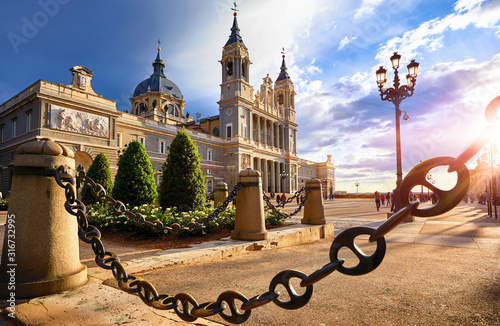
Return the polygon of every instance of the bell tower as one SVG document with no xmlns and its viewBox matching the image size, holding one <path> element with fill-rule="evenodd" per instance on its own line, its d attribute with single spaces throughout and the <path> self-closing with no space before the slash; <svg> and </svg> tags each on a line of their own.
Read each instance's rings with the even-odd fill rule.
<svg viewBox="0 0 500 326">
<path fill-rule="evenodd" d="M 251 63 L 249 59 L 248 49 L 245 45 L 239 33 L 240 30 L 238 26 L 237 17 L 237 10 L 235 4 L 235 8 L 232 8 L 234 17 L 230 35 L 228 40 L 223 48 L 222 57 L 220 61 L 222 70 L 221 97 L 221 101 L 237 97 L 242 97 L 246 99 L 251 99 L 251 87 L 249 83 L 249 67 Z"/>
<path fill-rule="evenodd" d="M 296 156 L 297 150 L 297 124 L 295 118 L 295 104 L 294 99 L 296 94 L 294 90 L 294 86 L 287 72 L 287 68 L 285 62 L 285 50 L 283 47 L 282 56 L 282 63 L 279 75 L 275 82 L 274 88 L 275 94 L 276 105 L 279 113 L 282 114 L 285 124 L 285 147 L 290 156 Z"/>
<path fill-rule="evenodd" d="M 294 90 L 294 86 L 287 72 L 287 68 L 285 62 L 285 53 L 283 48 L 282 57 L 282 64 L 280 69 L 280 73 L 278 77 L 275 82 L 276 105 L 279 110 L 283 110 L 285 120 L 290 122 L 295 123 L 295 119 L 294 98 L 296 94 Z"/>
<path fill-rule="evenodd" d="M 250 125 L 250 109 L 252 105 L 253 89 L 249 82 L 249 67 L 251 63 L 249 59 L 248 49 L 245 45 L 239 32 L 240 30 L 238 26 L 236 2 L 233 9 L 234 13 L 233 23 L 230 36 L 223 48 L 222 53 L 222 58 L 219 62 L 221 63 L 222 75 L 221 92 L 219 104 L 220 128 L 220 136 L 224 138 L 231 138 L 237 136 L 245 138 L 250 138 L 250 134 L 248 126 Z"/>
</svg>

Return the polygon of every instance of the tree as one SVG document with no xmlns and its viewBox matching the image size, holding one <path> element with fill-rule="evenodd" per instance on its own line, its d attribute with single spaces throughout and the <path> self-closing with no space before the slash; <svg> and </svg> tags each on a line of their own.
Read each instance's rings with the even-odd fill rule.
<svg viewBox="0 0 500 326">
<path fill-rule="evenodd" d="M 204 176 L 200 167 L 201 156 L 198 152 L 195 144 L 191 139 L 184 128 L 178 131 L 169 148 L 169 152 L 167 158 L 162 167 L 163 174 L 159 189 L 159 203 L 163 208 L 176 207 L 182 211 L 193 210 L 202 206 L 205 202 L 206 185 Z"/>
<path fill-rule="evenodd" d="M 131 141 L 128 145 L 124 153 L 121 157 L 118 163 L 118 170 L 115 179 L 115 183 L 113 189 L 113 198 L 134 206 L 138 206 L 144 204 L 153 204 L 158 195 L 154 177 L 154 172 L 151 163 L 144 147 L 139 141 Z"/>
<path fill-rule="evenodd" d="M 86 174 L 91 179 L 95 182 L 103 186 L 104 189 L 109 196 L 113 188 L 113 184 L 109 161 L 106 155 L 101 152 L 95 158 L 89 168 Z M 92 194 L 90 187 L 87 185 L 83 185 L 81 192 L 81 199 L 83 203 L 87 205 L 93 204 L 98 201 Z"/>
</svg>

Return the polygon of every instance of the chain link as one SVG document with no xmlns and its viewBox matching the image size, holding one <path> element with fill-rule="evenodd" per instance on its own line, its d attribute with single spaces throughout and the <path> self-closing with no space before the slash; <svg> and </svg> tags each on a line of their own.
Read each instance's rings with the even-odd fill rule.
<svg viewBox="0 0 500 326">
<path fill-rule="evenodd" d="M 427 216 L 434 216 L 447 212 L 457 205 L 462 198 L 463 190 L 469 187 L 469 175 L 463 165 L 479 151 L 488 139 L 482 134 L 468 147 L 455 159 L 450 157 L 429 159 L 415 166 L 402 182 L 400 194 L 402 203 L 406 203 L 403 208 L 396 212 L 385 222 L 376 229 L 365 227 L 356 227 L 345 230 L 336 236 L 330 248 L 330 262 L 309 275 L 293 270 L 286 270 L 279 273 L 271 280 L 268 292 L 247 299 L 243 294 L 232 290 L 221 293 L 216 301 L 198 304 L 194 297 L 186 293 L 170 294 L 159 294 L 151 283 L 139 277 L 128 274 L 117 256 L 105 250 L 99 230 L 88 223 L 85 213 L 85 205 L 76 199 L 74 178 L 61 166 L 58 170 L 55 178 L 58 185 L 65 189 L 66 202 L 65 207 L 69 214 L 77 216 L 79 228 L 78 234 L 81 240 L 92 245 L 97 264 L 104 269 L 111 269 L 120 289 L 128 293 L 137 294 L 146 305 L 162 310 L 173 309 L 181 319 L 192 323 L 198 318 L 218 314 L 227 322 L 237 324 L 245 322 L 250 316 L 252 310 L 272 301 L 283 309 L 297 309 L 307 304 L 312 295 L 314 284 L 335 271 L 348 275 L 361 275 L 371 272 L 381 264 L 386 252 L 386 244 L 384 236 L 402 222 L 408 215 Z M 173 231 L 182 229 L 179 224 L 166 227 L 159 221 L 147 222 L 142 214 L 126 211 L 124 204 L 106 195 L 105 190 L 80 171 L 77 177 L 91 187 L 92 192 L 97 198 L 110 204 L 115 212 L 124 214 L 139 225 L 148 225 L 157 230 L 166 230 Z M 448 192 L 427 183 L 425 178 L 429 169 L 441 165 L 449 165 L 449 172 L 458 171 L 457 185 Z M 408 203 L 409 193 L 414 186 L 420 184 L 430 187 L 439 197 L 435 205 L 426 210 L 418 210 L 418 202 Z M 369 235 L 369 242 L 376 242 L 376 250 L 370 255 L 366 255 L 353 242 L 358 235 Z M 344 267 L 344 259 L 337 257 L 343 247 L 349 248 L 357 257 L 360 263 L 353 267 Z M 496 113 L 500 104 L 500 95 L 487 106 L 486 118 L 491 123 L 499 121 Z M 237 191 L 242 187 L 238 183 L 220 207 L 208 220 L 213 219 L 235 199 Z M 293 278 L 301 279 L 300 286 L 305 289 L 302 295 L 298 295 L 289 281 Z M 288 293 L 289 301 L 279 300 L 280 293 L 275 288 L 281 284 Z M 264 198 L 269 208 L 281 216 L 287 216 L 274 207 L 264 192 Z M 310 189 L 305 189 L 306 194 L 299 208 L 305 203 Z M 486 130 L 495 130 L 490 125 Z M 237 301 L 241 302 L 240 308 L 237 307 Z"/>
<path fill-rule="evenodd" d="M 301 189 L 295 192 L 293 196 L 283 201 L 280 201 L 278 205 L 276 206 L 279 207 L 284 208 L 286 204 L 288 204 L 292 202 L 295 199 L 300 196 L 300 195 L 305 189 L 305 187 L 302 187 Z"/>
<path fill-rule="evenodd" d="M 216 207 L 213 213 L 205 218 L 204 221 L 206 220 L 207 222 L 217 218 L 220 213 L 226 210 L 230 203 L 236 200 L 237 192 L 241 189 L 242 185 L 242 184 L 238 182 L 233 189 L 225 199 L 222 204 L 222 205 Z"/>
<path fill-rule="evenodd" d="M 306 201 L 308 198 L 309 192 L 311 191 L 310 187 L 306 188 L 303 187 L 303 188 L 296 192 L 295 192 L 294 196 L 290 197 L 283 206 L 281 206 L 281 203 L 276 206 L 280 207 L 284 207 L 285 204 L 291 202 L 300 195 L 300 193 L 304 191 L 305 193 L 304 197 L 302 199 L 299 203 L 298 209 L 297 207 L 293 213 L 287 214 L 279 210 L 277 207 L 272 204 L 271 200 L 266 194 L 263 188 L 262 190 L 263 194 L 263 198 L 265 202 L 267 207 L 270 209 L 282 219 L 284 219 L 292 217 L 301 211 L 302 207 L 304 206 Z"/>
</svg>

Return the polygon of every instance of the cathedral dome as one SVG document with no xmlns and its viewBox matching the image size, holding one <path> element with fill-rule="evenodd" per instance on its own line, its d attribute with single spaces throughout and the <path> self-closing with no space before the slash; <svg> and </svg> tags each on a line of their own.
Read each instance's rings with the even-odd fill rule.
<svg viewBox="0 0 500 326">
<path fill-rule="evenodd" d="M 160 47 L 158 47 L 158 51 L 156 59 L 153 63 L 154 71 L 152 75 L 147 79 L 138 84 L 134 91 L 133 96 L 134 97 L 147 93 L 149 91 L 156 92 L 160 92 L 167 95 L 170 95 L 176 98 L 181 99 L 183 98 L 182 94 L 178 86 L 174 83 L 165 77 L 163 69 L 165 66 L 163 62 L 160 57 Z"/>
<path fill-rule="evenodd" d="M 178 86 L 164 76 L 152 74 L 151 77 L 145 80 L 138 84 L 134 91 L 133 96 L 135 97 L 147 93 L 148 91 L 159 92 L 169 95 L 179 99 L 183 99 L 182 94 Z"/>
</svg>

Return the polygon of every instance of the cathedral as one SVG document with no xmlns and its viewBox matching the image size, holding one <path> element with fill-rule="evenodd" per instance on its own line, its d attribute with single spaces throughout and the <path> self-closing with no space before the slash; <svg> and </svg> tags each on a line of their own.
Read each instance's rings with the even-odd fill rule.
<svg viewBox="0 0 500 326">
<path fill-rule="evenodd" d="M 220 61 L 222 76 L 218 106 L 219 113 L 201 119 L 199 112 L 192 118 L 185 110 L 185 100 L 179 87 L 165 76 L 165 64 L 161 58 L 161 50 L 159 45 L 151 76 L 137 85 L 130 98 L 131 106 L 129 113 L 117 111 L 115 101 L 95 93 L 90 84 L 94 73 L 86 67 L 76 65 L 70 69 L 72 80 L 69 85 L 38 80 L 0 106 L 0 188 L 3 194 L 10 192 L 15 152 L 21 144 L 37 139 L 50 138 L 71 148 L 75 153 L 76 166 L 81 165 L 87 169 L 95 156 L 101 152 L 107 155 L 110 162 L 112 174 L 116 175 L 118 159 L 130 141 L 137 140 L 145 146 L 154 170 L 157 184 L 161 181 L 161 167 L 167 157 L 169 145 L 180 129 L 185 128 L 195 143 L 202 158 L 201 167 L 207 183 L 207 192 L 212 192 L 216 183 L 225 182 L 231 190 L 237 182 L 238 173 L 244 169 L 251 168 L 261 172 L 263 189 L 269 193 L 293 193 L 305 185 L 306 180 L 316 178 L 322 181 L 325 196 L 333 194 L 335 183 L 334 167 L 330 155 L 319 163 L 299 158 L 297 154 L 297 130 L 294 85 L 288 74 L 284 55 L 275 81 L 268 75 L 264 77 L 257 91 L 250 84 L 251 64 L 249 52 L 242 39 L 235 11 L 229 38 L 223 47 Z"/>
</svg>

